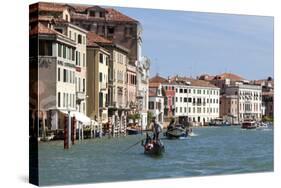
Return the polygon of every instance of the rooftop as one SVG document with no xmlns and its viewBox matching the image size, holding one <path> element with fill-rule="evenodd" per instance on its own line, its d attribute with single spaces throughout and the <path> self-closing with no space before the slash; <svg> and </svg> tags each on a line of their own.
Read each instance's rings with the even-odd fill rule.
<svg viewBox="0 0 281 188">
<path fill-rule="evenodd" d="M 229 79 L 233 81 L 238 81 L 247 80 L 242 77 L 238 75 L 231 73 L 222 73 L 224 74 L 217 75 L 212 79 L 215 80 L 222 80 Z"/>
<path fill-rule="evenodd" d="M 87 46 L 96 46 L 96 43 L 108 44 L 112 44 L 112 41 L 109 40 L 93 32 L 88 32 L 87 35 Z"/>
<path fill-rule="evenodd" d="M 44 34 L 50 35 L 54 35 L 58 34 L 58 32 L 47 27 L 41 23 L 39 22 L 30 32 L 29 34 L 31 35 Z"/>
<path fill-rule="evenodd" d="M 190 82 L 190 85 L 193 86 L 206 87 L 217 88 L 219 88 L 207 81 L 195 79 L 187 77 L 183 77 L 175 76 L 170 79 L 174 82 Z"/>
</svg>

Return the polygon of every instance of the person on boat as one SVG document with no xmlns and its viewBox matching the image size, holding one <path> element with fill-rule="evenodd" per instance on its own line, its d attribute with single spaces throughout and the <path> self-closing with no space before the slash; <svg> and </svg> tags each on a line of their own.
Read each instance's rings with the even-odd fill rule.
<svg viewBox="0 0 281 188">
<path fill-rule="evenodd" d="M 159 135 L 162 130 L 161 126 L 157 123 L 156 124 L 156 120 L 154 119 L 152 120 L 153 126 L 153 140 L 155 141 L 159 141 Z"/>
<path fill-rule="evenodd" d="M 146 138 L 145 145 L 146 145 L 151 142 L 152 139 L 151 138 L 149 134 L 147 132 L 146 134 Z"/>
<path fill-rule="evenodd" d="M 175 126 L 174 122 L 175 124 L 175 120 L 173 119 L 172 118 L 167 128 L 168 131 L 174 129 Z"/>
</svg>

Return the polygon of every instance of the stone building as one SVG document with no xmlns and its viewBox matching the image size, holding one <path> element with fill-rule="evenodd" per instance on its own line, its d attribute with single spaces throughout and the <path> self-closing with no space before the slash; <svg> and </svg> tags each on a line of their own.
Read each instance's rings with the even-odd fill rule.
<svg viewBox="0 0 281 188">
<path fill-rule="evenodd" d="M 251 119 L 259 121 L 262 117 L 262 93 L 261 86 L 253 85 L 246 83 L 238 82 L 234 85 L 229 85 L 225 90 L 225 95 L 232 96 L 234 96 L 233 95 L 238 97 L 238 103 L 237 101 L 238 110 L 237 115 L 238 113 L 238 121 L 241 122 L 245 120 L 246 119 Z"/>
<path fill-rule="evenodd" d="M 218 118 L 219 116 L 220 89 L 212 84 L 208 82 L 202 80 L 194 79 L 186 77 L 180 77 L 176 76 L 171 78 L 171 82 L 174 82 L 176 87 L 175 96 L 175 117 L 186 117 L 188 122 L 194 125 L 205 125 L 213 119 Z"/>
<path fill-rule="evenodd" d="M 108 121 L 108 69 L 109 65 L 110 53 L 104 48 L 98 45 L 98 43 L 111 43 L 111 42 L 91 32 L 88 32 L 87 37 L 87 72 L 88 70 L 87 78 L 88 82 L 87 83 L 87 114 L 91 119 L 95 119 L 98 122 L 105 125 Z"/>
<path fill-rule="evenodd" d="M 164 116 L 164 97 L 162 91 L 162 87 L 161 83 L 149 83 L 149 100 L 148 109 L 152 114 L 156 121 L 157 122 L 161 125 L 163 126 Z"/>
<path fill-rule="evenodd" d="M 128 55 L 128 59 L 130 64 L 135 65 L 135 61 L 137 60 L 138 53 L 138 40 L 140 40 L 140 32 L 141 28 L 138 21 L 123 14 L 115 9 L 109 8 L 105 8 L 98 6 L 86 6 L 68 5 L 64 5 L 68 7 L 71 15 L 71 22 L 89 31 L 95 32 L 97 34 L 110 40 L 114 43 L 122 46 L 130 50 Z"/>
</svg>

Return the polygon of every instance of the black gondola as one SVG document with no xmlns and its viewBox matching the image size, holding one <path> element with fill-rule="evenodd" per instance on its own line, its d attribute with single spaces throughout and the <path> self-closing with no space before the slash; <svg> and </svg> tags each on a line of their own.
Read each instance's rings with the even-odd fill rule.
<svg viewBox="0 0 281 188">
<path fill-rule="evenodd" d="M 151 138 L 147 133 L 147 137 L 145 143 L 142 142 L 142 146 L 144 147 L 144 154 L 157 156 L 161 155 L 165 152 L 165 148 L 163 143 L 159 140 L 152 140 Z"/>
</svg>

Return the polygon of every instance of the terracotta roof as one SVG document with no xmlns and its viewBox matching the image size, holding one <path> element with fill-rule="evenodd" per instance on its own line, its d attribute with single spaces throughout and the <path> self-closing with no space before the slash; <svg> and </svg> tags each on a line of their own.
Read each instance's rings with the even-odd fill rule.
<svg viewBox="0 0 281 188">
<path fill-rule="evenodd" d="M 190 85 L 193 86 L 206 87 L 217 88 L 219 88 L 207 81 L 195 79 L 187 77 L 180 77 L 176 76 L 171 78 L 172 81 L 177 83 L 186 82 L 190 82 Z"/>
<path fill-rule="evenodd" d="M 161 83 L 153 83 L 149 82 L 149 88 L 158 88 L 159 87 Z"/>
<path fill-rule="evenodd" d="M 107 19 L 107 20 L 112 21 L 119 21 L 123 22 L 121 21 L 128 22 L 138 22 L 132 18 L 129 17 L 123 14 L 115 9 L 111 8 L 106 8 L 107 12 L 108 10 L 107 16 L 108 14 Z"/>
<path fill-rule="evenodd" d="M 65 6 L 69 6 L 71 8 L 75 9 L 75 13 L 72 16 L 72 18 L 77 19 L 85 19 L 89 20 L 93 19 L 94 20 L 98 19 L 102 20 L 107 19 L 105 20 L 110 21 L 129 22 L 138 22 L 138 21 L 120 12 L 115 9 L 111 8 L 105 8 L 98 6 L 87 6 L 79 5 L 69 4 Z M 105 18 L 93 17 L 87 16 L 86 14 L 82 14 L 88 9 L 96 9 L 105 10 L 106 12 L 106 16 Z"/>
<path fill-rule="evenodd" d="M 41 34 L 54 35 L 58 34 L 57 32 L 47 27 L 41 23 L 39 22 L 30 32 L 29 34 L 32 35 Z"/>
<path fill-rule="evenodd" d="M 169 81 L 167 79 L 162 77 L 158 75 L 155 76 L 149 79 L 149 84 L 154 83 L 163 83 Z"/>
<path fill-rule="evenodd" d="M 52 3 L 42 2 L 38 2 L 40 3 L 36 3 L 29 6 L 30 13 L 31 12 L 40 10 L 39 11 L 59 12 L 61 12 L 65 10 L 66 6 L 62 4 L 58 3 Z"/>
<path fill-rule="evenodd" d="M 112 41 L 109 40 L 93 32 L 88 32 L 87 35 L 87 46 L 96 46 L 96 43 L 108 44 L 112 44 Z"/>
<path fill-rule="evenodd" d="M 231 73 L 222 73 L 224 74 L 216 75 L 213 80 L 220 80 L 229 79 L 235 81 L 240 81 L 245 80 L 244 78 L 238 75 Z"/>
<path fill-rule="evenodd" d="M 199 78 L 201 80 L 203 80 L 210 81 L 214 79 L 214 76 L 207 74 L 202 74 L 204 75 L 200 75 Z"/>
</svg>

